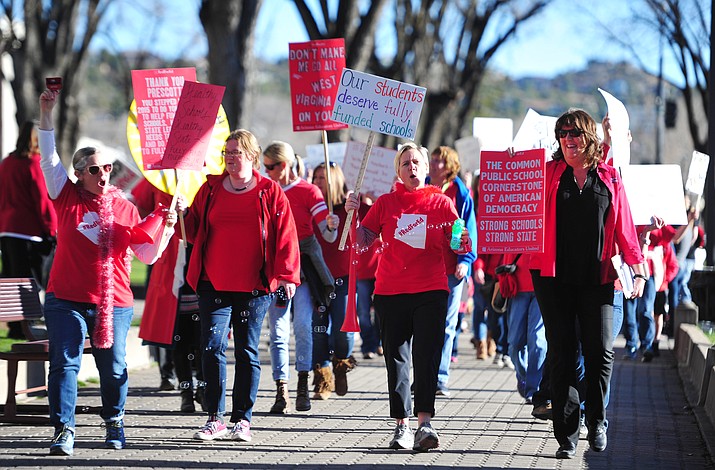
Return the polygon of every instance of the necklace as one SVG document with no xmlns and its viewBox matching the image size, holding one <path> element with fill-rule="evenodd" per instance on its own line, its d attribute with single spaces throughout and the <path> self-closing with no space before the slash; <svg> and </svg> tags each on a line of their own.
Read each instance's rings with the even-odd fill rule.
<svg viewBox="0 0 715 470">
<path fill-rule="evenodd" d="M 240 192 L 246 190 L 252 183 L 253 179 L 251 176 L 251 178 L 245 186 L 241 188 L 234 187 L 231 180 L 230 176 L 229 175 L 228 180 L 229 184 L 232 189 L 237 192 Z"/>
</svg>

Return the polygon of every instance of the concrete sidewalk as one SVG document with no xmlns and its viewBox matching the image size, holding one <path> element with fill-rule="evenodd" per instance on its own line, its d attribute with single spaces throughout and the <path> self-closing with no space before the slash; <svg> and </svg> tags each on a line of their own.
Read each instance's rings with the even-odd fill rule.
<svg viewBox="0 0 715 470">
<path fill-rule="evenodd" d="M 192 440 L 193 432 L 206 421 L 203 413 L 179 414 L 179 392 L 158 392 L 159 377 L 157 368 L 131 371 L 126 420 L 127 449 L 118 451 L 104 449 L 100 417 L 81 413 L 77 418 L 77 439 L 74 457 L 62 458 L 47 456 L 52 429 L 47 426 L 0 425 L 0 467 L 25 468 L 63 467 L 74 468 L 120 467 L 145 468 L 185 468 L 308 469 L 332 467 L 395 469 L 501 468 L 686 469 L 714 468 L 694 416 L 687 404 L 674 359 L 668 347 L 650 364 L 621 360 L 623 341 L 618 340 L 609 413 L 608 449 L 602 453 L 590 452 L 585 438 L 580 441 L 576 459 L 559 461 L 553 457 L 558 446 L 552 435 L 551 423 L 531 418 L 531 407 L 516 393 L 514 372 L 475 359 L 468 335 L 461 335 L 459 363 L 453 365 L 450 398 L 437 397 L 434 425 L 441 437 L 440 449 L 423 454 L 386 449 L 394 424 L 388 417 L 386 375 L 382 359 L 364 360 L 348 375 L 350 391 L 346 396 L 323 401 L 312 400 L 312 411 L 279 416 L 267 414 L 275 396 L 265 338 L 262 343 L 263 373 L 253 420 L 254 440 L 249 444 L 224 440 L 207 443 Z M 82 388 L 79 404 L 99 406 L 98 388 Z M 295 396 L 296 376 L 290 382 L 291 398 Z M 233 367 L 229 365 L 229 385 Z"/>
</svg>

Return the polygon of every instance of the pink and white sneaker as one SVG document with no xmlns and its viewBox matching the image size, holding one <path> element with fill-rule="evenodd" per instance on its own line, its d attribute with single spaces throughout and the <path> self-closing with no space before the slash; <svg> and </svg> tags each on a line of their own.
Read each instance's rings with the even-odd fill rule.
<svg viewBox="0 0 715 470">
<path fill-rule="evenodd" d="M 221 438 L 228 434 L 229 431 L 226 425 L 222 420 L 218 419 L 209 419 L 203 427 L 193 435 L 194 439 L 205 441 L 210 441 Z"/>
<path fill-rule="evenodd" d="M 246 420 L 241 420 L 235 424 L 231 432 L 230 439 L 246 442 L 250 442 L 252 439 L 252 435 L 250 429 L 250 422 Z"/>
</svg>

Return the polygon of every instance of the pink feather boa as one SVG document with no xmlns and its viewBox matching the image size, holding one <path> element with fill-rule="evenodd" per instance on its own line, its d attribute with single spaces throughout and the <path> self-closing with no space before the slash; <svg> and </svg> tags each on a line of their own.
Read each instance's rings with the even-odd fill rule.
<svg viewBox="0 0 715 470">
<path fill-rule="evenodd" d="M 115 267 L 114 244 L 115 219 L 114 208 L 115 199 L 124 197 L 122 191 L 112 186 L 106 194 L 97 196 L 80 188 L 80 192 L 84 198 L 92 201 L 98 205 L 99 224 L 100 230 L 98 240 L 98 254 L 100 271 L 99 276 L 100 300 L 97 306 L 97 315 L 92 335 L 93 346 L 100 349 L 107 349 L 112 347 L 114 340 L 113 316 L 114 306 L 114 283 L 115 279 L 114 272 Z M 131 262 L 131 256 L 127 247 L 127 255 L 124 260 L 125 264 Z"/>
</svg>

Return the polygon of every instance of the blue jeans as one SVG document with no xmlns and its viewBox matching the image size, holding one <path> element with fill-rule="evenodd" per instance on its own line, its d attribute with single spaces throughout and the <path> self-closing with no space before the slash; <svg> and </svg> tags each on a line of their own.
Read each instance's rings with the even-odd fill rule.
<svg viewBox="0 0 715 470">
<path fill-rule="evenodd" d="M 524 384 L 524 398 L 530 398 L 538 391 L 541 380 L 547 349 L 547 345 L 543 320 L 534 292 L 520 292 L 513 298 L 509 299 L 508 310 L 508 330 L 509 356 L 514 363 L 517 381 Z"/>
<path fill-rule="evenodd" d="M 638 300 L 636 311 L 638 324 L 638 330 L 641 342 L 640 348 L 643 350 L 650 349 L 655 337 L 654 307 L 656 292 L 655 282 L 652 276 L 645 283 L 643 294 Z"/>
<path fill-rule="evenodd" d="M 290 377 L 289 361 L 290 317 L 291 307 L 293 307 L 293 318 L 296 347 L 296 371 L 309 371 L 312 367 L 312 316 L 313 306 L 308 284 L 301 284 L 296 290 L 294 297 L 289 301 L 285 307 L 277 307 L 273 301 L 268 309 L 270 338 L 270 350 L 273 381 L 282 380 L 287 382 Z"/>
<path fill-rule="evenodd" d="M 639 337 L 638 332 L 638 324 L 636 314 L 637 305 L 639 301 L 638 299 L 624 299 L 621 291 L 620 299 L 621 297 L 623 315 L 622 330 L 624 337 L 626 340 L 626 349 L 631 350 L 635 350 L 638 346 Z M 614 297 L 614 317 L 616 314 L 616 297 Z"/>
<path fill-rule="evenodd" d="M 372 297 L 375 283 L 375 279 L 357 280 L 357 312 L 360 328 L 360 336 L 362 341 L 361 350 L 363 354 L 371 352 L 375 353 L 380 345 L 379 332 L 377 321 L 371 318 Z"/>
<path fill-rule="evenodd" d="M 451 360 L 453 344 L 457 328 L 459 309 L 463 288 L 466 283 L 466 278 L 458 279 L 452 274 L 447 276 L 450 291 L 448 296 L 447 313 L 444 331 L 444 342 L 442 350 L 438 375 L 438 383 L 442 386 L 447 386 L 449 379 L 449 369 Z"/>
<path fill-rule="evenodd" d="M 330 363 L 331 350 L 336 359 L 345 359 L 351 355 L 354 344 L 354 333 L 340 331 L 345 319 L 348 294 L 348 277 L 344 275 L 342 283 L 336 281 L 335 292 L 336 297 L 331 301 L 329 306 L 325 312 L 313 311 L 313 362 L 321 367 L 327 367 Z"/>
<path fill-rule="evenodd" d="M 476 284 L 475 282 L 473 298 L 474 308 L 472 318 L 472 323 L 473 335 L 475 339 L 482 341 L 487 339 L 487 323 L 485 313 L 487 306 L 486 301 L 480 290 L 481 284 Z"/>
<path fill-rule="evenodd" d="M 56 429 L 66 425 L 74 430 L 75 424 L 75 409 L 77 398 L 77 376 L 80 369 L 86 334 L 92 337 L 97 311 L 95 305 L 57 299 L 51 292 L 46 295 L 44 310 L 49 342 L 49 360 L 48 397 L 51 423 Z M 102 407 L 100 415 L 105 422 L 119 421 L 123 418 L 128 388 L 128 377 L 126 365 L 126 340 L 133 314 L 133 307 L 115 307 L 113 315 L 114 339 L 112 347 L 107 349 L 91 348 L 100 377 L 100 392 L 102 400 Z"/>
<path fill-rule="evenodd" d="M 272 299 L 271 295 L 254 296 L 252 293 L 216 291 L 208 281 L 200 281 L 197 290 L 201 322 L 202 366 L 206 383 L 205 404 L 209 414 L 221 417 L 225 414 L 226 375 L 226 353 L 229 329 L 233 326 L 233 332 L 236 362 L 232 398 L 231 422 L 237 422 L 243 419 L 251 422 L 253 405 L 256 399 L 260 377 L 259 344 L 263 320 Z"/>
<path fill-rule="evenodd" d="M 686 258 L 686 259 L 682 268 L 683 272 L 681 291 L 680 302 L 692 302 L 692 295 L 690 290 L 688 284 L 690 280 L 692 272 L 695 266 L 695 258 Z"/>
</svg>

